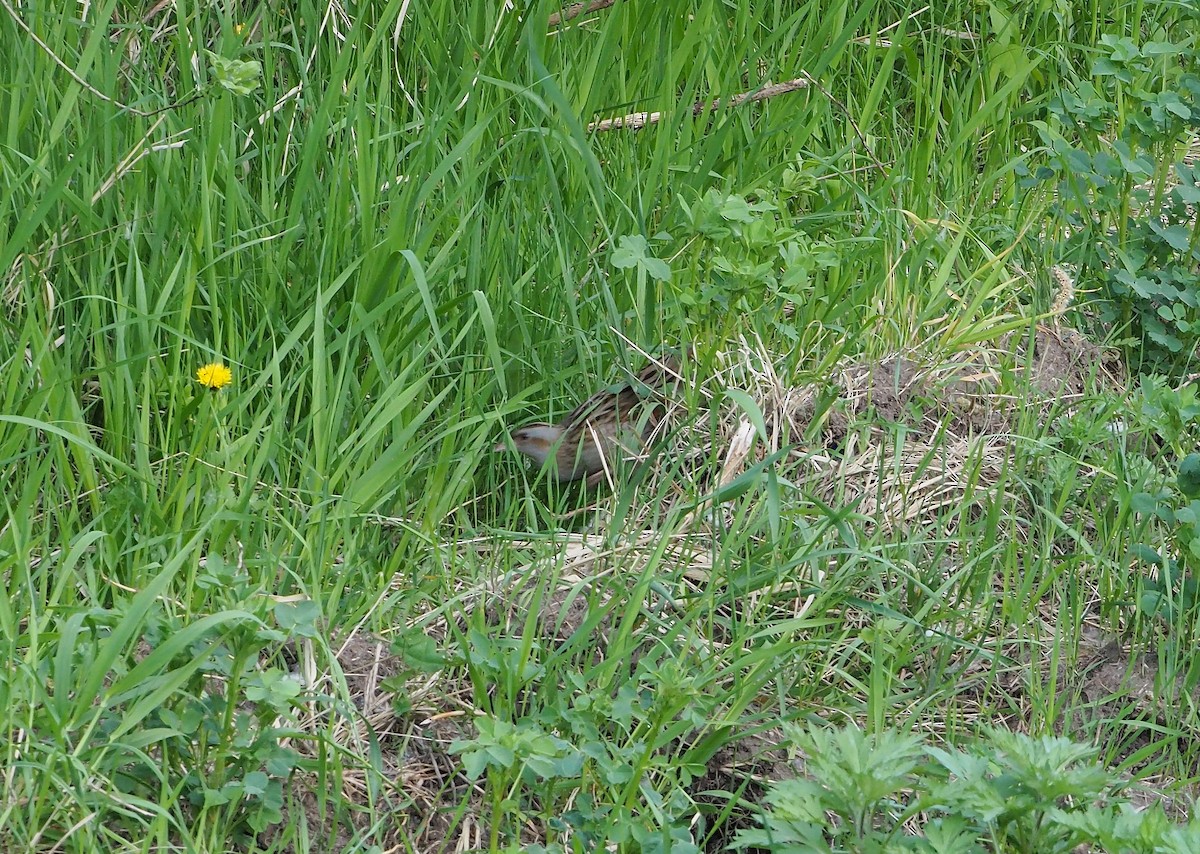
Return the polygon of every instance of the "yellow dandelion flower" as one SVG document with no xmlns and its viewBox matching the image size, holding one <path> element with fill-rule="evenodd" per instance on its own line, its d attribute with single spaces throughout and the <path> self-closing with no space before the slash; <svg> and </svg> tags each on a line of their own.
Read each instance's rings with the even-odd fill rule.
<svg viewBox="0 0 1200 854">
<path fill-rule="evenodd" d="M 229 368 L 220 363 L 211 363 L 198 368 L 196 376 L 198 381 L 212 391 L 216 391 L 231 383 L 232 379 L 232 374 Z"/>
<path fill-rule="evenodd" d="M 245 32 L 246 26 L 244 23 L 239 23 L 234 25 L 234 31 L 236 35 L 241 36 Z"/>
</svg>

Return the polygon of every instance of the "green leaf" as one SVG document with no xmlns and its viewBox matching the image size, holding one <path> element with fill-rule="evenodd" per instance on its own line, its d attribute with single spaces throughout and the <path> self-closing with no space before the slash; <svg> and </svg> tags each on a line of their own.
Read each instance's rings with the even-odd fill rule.
<svg viewBox="0 0 1200 854">
<path fill-rule="evenodd" d="M 736 195 L 729 195 L 724 201 L 719 210 L 719 215 L 726 221 L 731 222 L 750 223 L 754 221 L 750 205 L 743 197 Z"/>
<path fill-rule="evenodd" d="M 1148 41 L 1141 47 L 1141 55 L 1146 57 L 1157 56 L 1169 56 L 1182 54 L 1188 49 L 1186 45 L 1179 43 L 1155 41 Z"/>
<path fill-rule="evenodd" d="M 618 269 L 640 268 L 656 281 L 669 282 L 671 278 L 671 270 L 666 262 L 653 256 L 646 238 L 639 234 L 619 236 L 618 247 L 612 252 L 611 263 Z"/>
<path fill-rule="evenodd" d="M 317 637 L 317 622 L 321 616 L 319 606 L 310 599 L 297 602 L 287 602 L 276 604 L 274 611 L 276 622 L 281 629 L 289 634 L 304 637 Z"/>
<path fill-rule="evenodd" d="M 642 265 L 651 278 L 661 282 L 669 282 L 671 279 L 671 273 L 670 266 L 664 261 L 657 258 L 649 257 L 643 260 Z"/>
<path fill-rule="evenodd" d="M 243 790 L 246 795 L 255 797 L 259 797 L 266 793 L 268 788 L 269 780 L 266 774 L 260 771 L 251 771 L 245 777 L 243 781 Z"/>
<path fill-rule="evenodd" d="M 1146 492 L 1138 492 L 1133 494 L 1130 500 L 1130 507 L 1136 513 L 1147 515 L 1153 515 L 1157 513 L 1160 505 L 1157 496 Z"/>
<path fill-rule="evenodd" d="M 733 401 L 743 412 L 747 416 L 762 440 L 766 441 L 769 438 L 764 416 L 760 408 L 751 395 L 739 389 L 730 388 L 725 391 L 727 397 Z"/>
<path fill-rule="evenodd" d="M 204 806 L 208 807 L 221 806 L 229 803 L 236 792 L 236 789 L 232 790 L 227 786 L 220 789 L 204 789 Z"/>
<path fill-rule="evenodd" d="M 1188 498 L 1195 498 L 1200 497 L 1200 453 L 1193 453 L 1186 456 L 1180 463 L 1177 479 L 1177 483 L 1181 492 Z"/>
<path fill-rule="evenodd" d="M 210 62 L 214 76 L 220 85 L 230 91 L 243 96 L 248 95 L 255 91 L 260 84 L 262 76 L 262 67 L 259 61 L 245 61 L 225 58 L 208 50 L 204 50 Z"/>
<path fill-rule="evenodd" d="M 612 253 L 611 260 L 612 265 L 619 269 L 629 269 L 635 267 L 647 257 L 649 248 L 648 243 L 643 235 L 623 235 L 618 238 L 618 248 Z"/>
<path fill-rule="evenodd" d="M 1180 184 L 1173 188 L 1173 192 L 1182 202 L 1194 205 L 1200 203 L 1200 184 Z"/>
<path fill-rule="evenodd" d="M 462 759 L 464 770 L 470 780 L 478 779 L 486 769 L 488 762 L 488 756 L 486 752 L 482 750 L 475 750 L 463 754 Z"/>
<path fill-rule="evenodd" d="M 1165 599 L 1164 594 L 1157 592 L 1146 592 L 1139 597 L 1137 606 L 1139 611 L 1145 616 L 1153 616 L 1158 613 L 1165 603 Z"/>
<path fill-rule="evenodd" d="M 435 639 L 419 630 L 413 629 L 398 635 L 393 642 L 391 650 L 403 658 L 406 665 L 422 672 L 429 673 L 437 672 L 447 666 L 449 660 L 439 650 Z"/>
<path fill-rule="evenodd" d="M 1181 252 L 1186 252 L 1190 245 L 1190 232 L 1181 225 L 1173 225 L 1166 227 L 1151 219 L 1149 223 L 1151 229 L 1175 250 Z"/>
<path fill-rule="evenodd" d="M 246 686 L 246 698 L 251 702 L 264 703 L 277 710 L 284 711 L 289 705 L 291 700 L 301 694 L 302 686 L 297 679 L 277 668 L 273 668 L 258 676 L 256 680 Z"/>
</svg>

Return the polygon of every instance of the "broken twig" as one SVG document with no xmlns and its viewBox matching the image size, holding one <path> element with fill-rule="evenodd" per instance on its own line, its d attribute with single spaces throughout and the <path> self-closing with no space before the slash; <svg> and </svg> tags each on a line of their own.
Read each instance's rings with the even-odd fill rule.
<svg viewBox="0 0 1200 854">
<path fill-rule="evenodd" d="M 600 10 L 614 5 L 617 0 L 591 0 L 591 2 L 580 2 L 567 7 L 560 13 L 552 13 L 548 18 L 547 22 L 549 27 L 555 27 L 562 23 L 584 14 Z"/>
<path fill-rule="evenodd" d="M 770 84 L 754 91 L 738 94 L 724 101 L 717 99 L 710 101 L 696 101 L 692 107 L 693 115 L 698 116 L 709 110 L 715 111 L 723 107 L 735 107 L 747 102 L 759 101 L 809 87 L 809 81 L 803 77 L 778 84 Z M 662 113 L 657 111 L 632 113 L 621 117 L 590 122 L 587 131 L 605 131 L 623 128 L 636 130 L 661 120 Z"/>
</svg>

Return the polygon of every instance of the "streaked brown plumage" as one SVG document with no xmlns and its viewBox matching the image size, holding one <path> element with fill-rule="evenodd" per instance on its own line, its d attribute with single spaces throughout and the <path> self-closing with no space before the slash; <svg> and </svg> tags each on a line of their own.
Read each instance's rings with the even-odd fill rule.
<svg viewBox="0 0 1200 854">
<path fill-rule="evenodd" d="M 639 453 L 663 416 L 665 408 L 659 398 L 664 388 L 673 385 L 678 380 L 678 361 L 665 356 L 642 369 L 634 382 L 598 392 L 571 411 L 557 425 L 538 422 L 524 425 L 511 433 L 512 444 L 518 451 L 550 469 L 550 474 L 562 483 L 585 478 L 596 480 L 612 469 L 618 459 Z M 501 452 L 508 446 L 501 441 L 493 449 Z"/>
</svg>

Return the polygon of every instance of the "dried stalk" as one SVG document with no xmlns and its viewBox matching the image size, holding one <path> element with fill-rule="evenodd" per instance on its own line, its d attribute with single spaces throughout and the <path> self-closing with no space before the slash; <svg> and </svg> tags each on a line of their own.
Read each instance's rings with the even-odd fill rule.
<svg viewBox="0 0 1200 854">
<path fill-rule="evenodd" d="M 810 85 L 807 79 L 800 78 L 777 84 L 771 84 L 752 92 L 741 93 L 724 101 L 717 99 L 710 101 L 703 100 L 695 102 L 692 107 L 692 114 L 698 116 L 708 110 L 715 111 L 724 107 L 735 107 L 747 102 L 761 101 L 773 97 L 806 88 Z M 635 130 L 660 121 L 662 114 L 658 111 L 633 113 L 620 117 L 591 122 L 587 127 L 588 131 L 605 131 L 624 128 Z"/>
<path fill-rule="evenodd" d="M 617 0 L 591 0 L 591 2 L 580 2 L 567 7 L 560 13 L 552 13 L 548 18 L 548 27 L 556 27 L 562 23 L 584 14 L 600 10 L 614 5 Z"/>
</svg>

